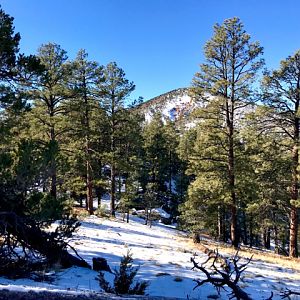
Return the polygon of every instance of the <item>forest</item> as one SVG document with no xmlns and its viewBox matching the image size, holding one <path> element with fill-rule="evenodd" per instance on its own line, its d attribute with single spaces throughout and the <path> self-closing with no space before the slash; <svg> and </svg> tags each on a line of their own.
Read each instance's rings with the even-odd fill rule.
<svg viewBox="0 0 300 300">
<path fill-rule="evenodd" d="M 159 206 L 171 216 L 162 220 L 165 224 L 177 223 L 177 227 L 192 234 L 195 241 L 204 233 L 237 249 L 241 245 L 270 250 L 286 256 L 298 257 L 299 166 L 300 102 L 300 50 L 281 61 L 278 69 L 270 71 L 263 60 L 263 47 L 247 33 L 241 20 L 235 17 L 214 26 L 214 33 L 204 46 L 204 60 L 196 74 L 191 74 L 190 95 L 197 106 L 190 115 L 174 121 L 163 119 L 160 111 L 156 111 L 147 123 L 142 109 L 143 97 L 129 102 L 130 95 L 135 89 L 134 83 L 127 78 L 123 69 L 114 62 L 105 65 L 89 60 L 88 53 L 82 48 L 74 59 L 68 58 L 67 51 L 54 42 L 41 45 L 34 55 L 24 55 L 19 51 L 20 34 L 14 31 L 14 18 L 1 9 L 0 15 L 0 242 L 1 275 L 17 268 L 26 272 L 27 260 L 37 253 L 53 264 L 59 258 L 64 266 L 76 265 L 85 266 L 86 262 L 76 255 L 69 255 L 65 241 L 79 225 L 76 216 L 76 209 L 85 209 L 87 215 L 102 216 L 101 198 L 108 193 L 110 198 L 110 214 L 112 218 L 121 213 L 128 218 L 133 209 L 145 209 L 145 224 L 150 226 L 155 217 L 151 211 Z M 62 220 L 54 233 L 47 232 L 47 226 L 56 220 Z M 99 209 L 93 208 L 97 200 Z"/>
</svg>

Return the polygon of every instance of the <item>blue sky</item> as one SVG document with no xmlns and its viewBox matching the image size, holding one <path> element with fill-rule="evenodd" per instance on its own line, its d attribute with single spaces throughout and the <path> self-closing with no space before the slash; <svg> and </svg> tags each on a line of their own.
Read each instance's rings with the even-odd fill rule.
<svg viewBox="0 0 300 300">
<path fill-rule="evenodd" d="M 173 89 L 189 85 L 194 74 L 198 69 L 198 65 L 204 60 L 203 53 L 203 47 L 206 41 L 211 37 L 213 32 L 212 28 L 215 23 L 222 23 L 224 19 L 235 16 L 240 17 L 253 40 L 258 40 L 264 48 L 264 57 L 268 68 L 277 68 L 280 61 L 300 48 L 300 20 L 299 16 L 300 0 L 148 0 L 2 0 L 1 5 L 6 12 L 15 18 L 14 23 L 17 31 L 21 33 L 21 51 L 33 55 L 41 44 L 49 42 L 55 42 L 61 45 L 67 51 L 70 58 L 74 58 L 80 48 L 86 49 L 91 60 L 95 60 L 102 64 L 115 60 L 125 71 L 128 79 L 134 81 L 136 85 L 136 89 L 131 98 L 137 98 L 141 95 L 146 100 Z"/>
</svg>

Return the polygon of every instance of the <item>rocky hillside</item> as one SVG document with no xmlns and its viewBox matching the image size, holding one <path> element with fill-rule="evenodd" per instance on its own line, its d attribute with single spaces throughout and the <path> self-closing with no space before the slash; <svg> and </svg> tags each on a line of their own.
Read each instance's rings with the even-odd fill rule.
<svg viewBox="0 0 300 300">
<path fill-rule="evenodd" d="M 204 102 L 199 99 L 197 100 L 191 96 L 189 88 L 179 88 L 163 94 L 153 98 L 141 104 L 140 104 L 139 108 L 144 115 L 146 122 L 150 122 L 154 115 L 154 114 L 161 113 L 163 120 L 169 120 L 174 121 L 179 124 L 184 124 L 184 128 L 190 128 L 195 125 L 195 121 L 190 118 L 192 111 L 196 108 L 198 108 L 204 105 L 205 106 L 207 102 Z M 246 114 L 253 112 L 256 107 L 256 104 L 251 104 L 245 105 L 245 103 L 242 103 L 239 109 L 236 109 L 234 118 L 237 120 L 238 124 L 244 119 Z M 207 95 L 207 99 L 213 101 L 216 97 Z"/>
<path fill-rule="evenodd" d="M 164 120 L 170 119 L 172 121 L 179 121 L 183 119 L 187 119 L 191 112 L 196 106 L 194 99 L 190 96 L 188 88 L 180 88 L 173 90 L 151 99 L 145 102 L 138 107 L 144 113 L 146 122 L 149 122 L 152 118 L 155 113 L 160 112 Z"/>
</svg>

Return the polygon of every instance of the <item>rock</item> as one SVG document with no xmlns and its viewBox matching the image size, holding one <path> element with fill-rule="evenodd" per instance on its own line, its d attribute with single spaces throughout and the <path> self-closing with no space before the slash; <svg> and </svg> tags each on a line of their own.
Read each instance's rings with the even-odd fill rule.
<svg viewBox="0 0 300 300">
<path fill-rule="evenodd" d="M 166 225 L 171 225 L 172 223 L 172 222 L 171 218 L 169 218 L 161 217 L 161 223 L 162 223 Z"/>
<path fill-rule="evenodd" d="M 101 257 L 94 257 L 92 261 L 93 261 L 93 270 L 98 271 L 106 271 L 111 273 L 111 270 L 108 264 L 106 259 Z"/>
<path fill-rule="evenodd" d="M 197 232 L 196 231 L 193 235 L 193 242 L 196 243 L 200 243 L 201 239 L 200 234 Z"/>
</svg>

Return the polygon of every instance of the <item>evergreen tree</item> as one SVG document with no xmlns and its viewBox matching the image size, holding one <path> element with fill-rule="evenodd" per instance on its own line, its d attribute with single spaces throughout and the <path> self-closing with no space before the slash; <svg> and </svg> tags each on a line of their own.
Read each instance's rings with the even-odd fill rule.
<svg viewBox="0 0 300 300">
<path fill-rule="evenodd" d="M 278 134 L 286 136 L 289 140 L 289 147 L 292 161 L 291 172 L 292 176 L 290 190 L 290 230 L 289 253 L 290 256 L 294 257 L 298 256 L 297 236 L 298 234 L 298 208 L 300 207 L 299 196 L 299 146 L 300 124 L 299 110 L 300 100 L 300 51 L 297 51 L 295 54 L 282 61 L 278 70 L 271 72 L 266 72 L 263 80 L 264 102 L 272 109 L 269 112 L 269 119 L 272 120 L 271 126 Z"/>
<path fill-rule="evenodd" d="M 200 66 L 201 70 L 194 77 L 192 90 L 195 96 L 201 99 L 204 103 L 210 100 L 210 96 L 214 96 L 219 98 L 219 106 L 218 117 L 224 121 L 225 131 L 222 139 L 222 143 L 227 150 L 227 161 L 226 172 L 227 184 L 230 195 L 229 205 L 231 214 L 231 232 L 230 234 L 233 247 L 237 247 L 239 243 L 237 217 L 237 205 L 235 163 L 235 141 L 237 122 L 237 111 L 243 108 L 248 104 L 252 94 L 251 86 L 263 62 L 259 57 L 262 52 L 262 48 L 257 41 L 253 43 L 250 40 L 250 35 L 245 32 L 242 22 L 238 18 L 226 19 L 222 25 L 216 24 L 214 28 L 214 36 L 205 44 L 205 52 L 206 62 Z M 208 119 L 212 116 L 208 114 Z"/>
<path fill-rule="evenodd" d="M 268 121 L 268 108 L 264 106 L 258 106 L 255 110 L 246 120 L 245 126 L 242 131 L 242 137 L 247 146 L 247 150 L 245 154 L 251 162 L 252 171 L 249 175 L 249 181 L 252 184 L 244 188 L 245 195 L 248 199 L 246 206 L 246 218 L 247 228 L 244 232 L 244 238 L 250 246 L 263 244 L 265 248 L 270 248 L 270 241 L 272 237 L 275 244 L 275 252 L 285 253 L 285 249 L 288 223 L 287 212 L 288 202 L 288 188 L 291 177 L 289 173 L 291 162 L 286 151 L 286 145 L 288 141 L 284 135 L 277 135 L 270 126 L 266 126 L 265 121 Z M 261 242 L 261 235 L 263 239 Z"/>
<path fill-rule="evenodd" d="M 14 28 L 13 23 L 14 18 L 5 13 L 0 6 L 0 76 L 1 80 L 5 80 L 9 81 L 11 79 L 16 76 L 15 69 L 17 62 L 17 55 L 19 51 L 20 34 L 14 32 Z"/>
<path fill-rule="evenodd" d="M 68 122 L 70 127 L 69 136 L 70 142 L 68 146 L 72 154 L 73 164 L 79 168 L 74 168 L 75 178 L 81 173 L 85 179 L 86 190 L 87 208 L 90 214 L 93 214 L 93 169 L 98 168 L 98 166 L 92 166 L 96 159 L 93 159 L 97 135 L 98 126 L 96 126 L 98 117 L 101 121 L 103 114 L 96 96 L 96 86 L 98 82 L 102 80 L 102 69 L 97 62 L 88 61 L 88 55 L 84 50 L 80 50 L 78 53 L 76 58 L 72 65 L 73 69 L 72 79 L 73 89 L 75 93 L 73 98 L 71 98 L 68 104 L 69 110 L 69 118 Z"/>
<path fill-rule="evenodd" d="M 13 19 L 0 8 L 0 175 L 1 179 L 0 186 L 1 210 L 17 211 L 22 213 L 26 194 L 28 188 L 33 186 L 36 181 L 34 180 L 40 170 L 40 160 L 36 158 L 40 156 L 34 148 L 34 142 L 23 140 L 19 140 L 19 132 L 18 127 L 24 117 L 24 114 L 29 108 L 26 95 L 22 86 L 24 84 L 29 85 L 28 77 L 38 74 L 41 69 L 39 65 L 39 61 L 33 56 L 25 56 L 19 53 L 19 48 L 20 34 L 14 32 Z"/>
<path fill-rule="evenodd" d="M 145 168 L 147 175 L 147 181 L 145 182 L 144 189 L 148 183 L 153 183 L 157 190 L 155 192 L 161 195 L 160 198 L 162 198 L 162 193 L 165 193 L 167 189 L 166 184 L 169 176 L 168 171 L 168 151 L 166 147 L 166 141 L 165 130 L 161 114 L 158 113 L 153 116 L 153 118 L 150 123 L 145 125 L 143 131 L 143 146 L 145 155 L 144 159 L 145 163 Z"/>
<path fill-rule="evenodd" d="M 72 94 L 69 85 L 71 70 L 69 62 L 68 64 L 66 51 L 62 49 L 59 45 L 52 43 L 40 46 L 38 53 L 38 57 L 44 68 L 44 72 L 33 81 L 31 87 L 31 95 L 34 107 L 28 117 L 30 121 L 31 127 L 29 130 L 28 135 L 35 139 L 39 140 L 41 144 L 49 149 L 49 164 L 48 175 L 51 179 L 50 188 L 50 193 L 53 198 L 57 198 L 57 164 L 59 152 L 59 144 L 62 137 L 61 136 L 66 130 L 63 121 L 66 111 L 64 103 Z"/>
<path fill-rule="evenodd" d="M 108 154 L 111 174 L 110 183 L 111 205 L 111 215 L 115 217 L 116 188 L 116 179 L 117 165 L 119 158 L 117 154 L 118 150 L 118 141 L 122 136 L 124 128 L 123 124 L 126 123 L 126 118 L 125 101 L 130 94 L 135 88 L 134 84 L 126 79 L 124 71 L 113 62 L 108 64 L 103 71 L 103 81 L 98 83 L 99 95 L 101 99 L 101 107 L 105 110 L 108 120 L 109 143 L 110 147 Z"/>
</svg>

